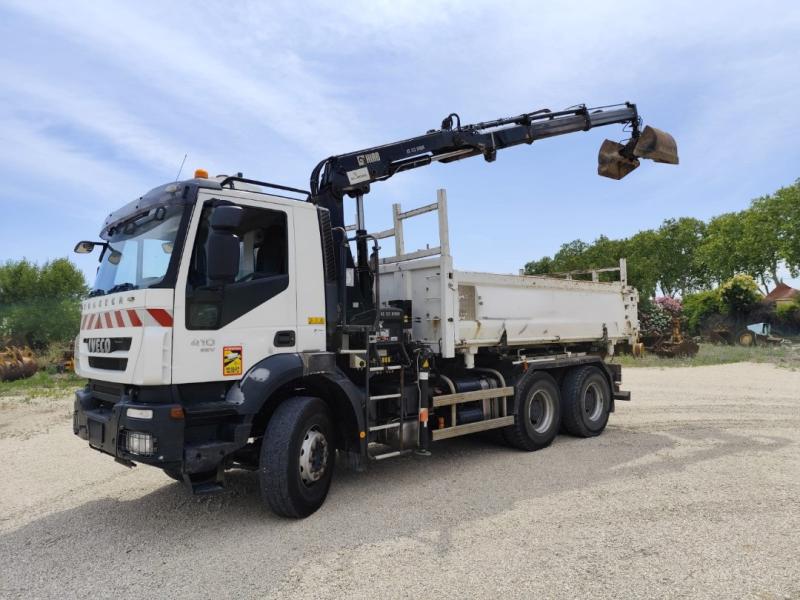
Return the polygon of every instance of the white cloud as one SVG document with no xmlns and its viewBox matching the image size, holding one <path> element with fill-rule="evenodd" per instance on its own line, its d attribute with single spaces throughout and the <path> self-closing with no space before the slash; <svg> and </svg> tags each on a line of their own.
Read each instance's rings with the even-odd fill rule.
<svg viewBox="0 0 800 600">
<path fill-rule="evenodd" d="M 509 271 L 538 254 L 553 252 L 562 241 L 580 236 L 591 240 L 601 233 L 625 235 L 681 213 L 703 216 L 744 206 L 749 198 L 795 179 L 786 165 L 798 157 L 795 137 L 800 121 L 795 107 L 800 103 L 800 5 L 794 2 L 726 3 L 725 8 L 693 2 L 544 5 L 536 3 L 358 1 L 338 4 L 281 2 L 98 3 L 0 1 L 28 31 L 5 30 L 1 67 L 0 116 L 25 143 L 3 150 L 3 173 L 24 168 L 35 174 L 43 159 L 64 165 L 38 177 L 77 186 L 83 182 L 75 169 L 91 173 L 90 189 L 98 205 L 109 201 L 102 196 L 117 189 L 112 204 L 124 202 L 119 191 L 135 185 L 137 194 L 173 175 L 185 151 L 190 154 L 186 170 L 202 165 L 217 173 L 244 170 L 248 175 L 303 186 L 314 162 L 326 156 L 421 133 L 455 109 L 467 123 L 547 106 L 557 109 L 576 102 L 637 101 L 647 122 L 675 133 L 683 163 L 677 168 L 646 165 L 624 182 L 601 182 L 592 175 L 593 145 L 585 138 L 623 137 L 615 128 L 506 153 L 488 170 L 474 160 L 467 168 L 435 166 L 374 187 L 368 217 L 379 228 L 387 225 L 389 203 L 422 204 L 439 186 L 462 184 L 451 214 L 459 263 Z M 479 244 L 459 243 L 459 233 L 477 225 L 487 231 L 504 231 L 511 251 L 487 250 Z M 505 213 L 528 214 L 535 205 L 538 218 L 555 225 L 533 235 L 519 221 L 503 223 Z M 560 215 L 567 204 L 575 209 L 571 215 Z"/>
<path fill-rule="evenodd" d="M 6 171 L 21 175 L 27 185 L 17 186 L 17 190 L 31 187 L 32 195 L 40 200 L 46 210 L 59 211 L 90 215 L 98 222 L 106 215 L 101 211 L 113 209 L 114 204 L 121 204 L 141 194 L 141 181 L 132 173 L 96 159 L 86 154 L 79 148 L 48 136 L 25 122 L 3 119 L 0 122 L 0 163 Z M 16 198 L 17 206 L 26 206 Z M 50 181 L 51 185 L 42 185 L 45 180 Z M 47 194 L 41 193 L 45 187 L 49 190 Z M 6 195 L 8 187 L 1 197 L 11 198 Z"/>
</svg>

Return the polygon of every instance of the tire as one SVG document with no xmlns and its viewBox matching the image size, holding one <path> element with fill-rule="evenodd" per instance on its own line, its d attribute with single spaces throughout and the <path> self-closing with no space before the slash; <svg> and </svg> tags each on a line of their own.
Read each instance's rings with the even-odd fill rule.
<svg viewBox="0 0 800 600">
<path fill-rule="evenodd" d="M 611 393 L 607 378 L 597 367 L 591 366 L 574 367 L 567 373 L 562 385 L 561 402 L 562 424 L 565 431 L 577 437 L 591 437 L 599 435 L 605 429 L 609 417 L 611 402 Z"/>
<path fill-rule="evenodd" d="M 320 398 L 308 397 L 293 397 L 282 402 L 277 408 L 268 423 L 261 449 L 259 468 L 259 481 L 262 500 L 275 513 L 283 517 L 300 518 L 310 515 L 322 505 L 327 495 L 333 475 L 335 448 L 333 442 L 333 429 L 327 405 Z"/>
<path fill-rule="evenodd" d="M 559 389 L 554 379 L 546 372 L 533 372 L 524 376 L 517 386 L 514 402 L 515 423 L 503 429 L 502 434 L 507 444 L 520 450 L 533 451 L 549 446 L 558 433 L 560 422 L 560 410 Z"/>
<path fill-rule="evenodd" d="M 179 482 L 183 483 L 184 481 L 182 473 L 179 469 L 163 469 L 164 473 L 169 477 Z"/>
<path fill-rule="evenodd" d="M 747 329 L 744 329 L 738 333 L 736 337 L 736 344 L 741 346 L 748 347 L 753 347 L 757 345 L 757 337 L 755 333 Z"/>
</svg>

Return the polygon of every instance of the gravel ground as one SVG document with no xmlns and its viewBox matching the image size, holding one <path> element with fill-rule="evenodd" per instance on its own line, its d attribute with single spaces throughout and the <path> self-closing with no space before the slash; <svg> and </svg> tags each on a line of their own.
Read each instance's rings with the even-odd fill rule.
<svg viewBox="0 0 800 600">
<path fill-rule="evenodd" d="M 635 401 L 619 404 L 604 435 L 585 441 L 561 435 L 548 450 L 523 454 L 475 437 L 440 443 L 431 458 L 412 457 L 379 463 L 364 474 L 339 471 L 323 509 L 304 521 L 280 520 L 260 506 L 254 474 L 233 471 L 226 493 L 197 499 L 157 470 L 143 466 L 130 470 L 95 452 L 71 434 L 69 399 L 41 400 L 0 405 L 0 597 L 283 597 L 296 598 L 423 597 L 625 598 L 670 597 L 800 598 L 800 373 L 767 365 L 738 364 L 676 369 L 627 369 L 624 376 Z"/>
</svg>

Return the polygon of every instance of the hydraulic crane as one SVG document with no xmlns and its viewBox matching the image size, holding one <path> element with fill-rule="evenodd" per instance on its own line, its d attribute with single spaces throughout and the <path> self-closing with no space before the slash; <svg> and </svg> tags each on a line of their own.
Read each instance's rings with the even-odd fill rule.
<svg viewBox="0 0 800 600">
<path fill-rule="evenodd" d="M 498 150 L 557 136 L 588 130 L 605 125 L 622 124 L 629 127 L 630 137 L 624 144 L 605 139 L 598 154 L 598 175 L 620 180 L 639 166 L 639 157 L 669 164 L 678 164 L 677 145 L 670 134 L 649 126 L 641 128 L 641 119 L 634 103 L 627 103 L 592 108 L 582 105 L 560 111 L 543 109 L 508 118 L 504 118 L 462 126 L 458 113 L 452 113 L 443 120 L 440 128 L 412 138 L 327 158 L 314 167 L 310 181 L 311 201 L 329 210 L 333 229 L 338 264 L 348 267 L 354 263 L 348 247 L 345 243 L 343 201 L 345 195 L 355 198 L 357 211 L 356 246 L 357 251 L 356 286 L 360 306 L 371 306 L 373 278 L 367 255 L 367 235 L 364 222 L 363 196 L 369 192 L 371 183 L 385 180 L 400 172 L 428 165 L 434 162 L 448 163 L 479 155 L 489 162 L 495 161 Z"/>
<path fill-rule="evenodd" d="M 223 489 L 226 469 L 243 468 L 256 471 L 263 502 L 279 515 L 307 517 L 324 503 L 337 461 L 362 470 L 368 463 L 417 452 L 426 455 L 437 441 L 495 429 L 509 446 L 528 452 L 547 447 L 562 429 L 577 438 L 601 435 L 617 401 L 628 401 L 619 364 L 606 361 L 618 344 L 635 344 L 638 335 L 637 292 L 627 282 L 625 264 L 592 272 L 592 281 L 459 271 L 449 250 L 445 191 L 439 190 L 436 204 L 394 213 L 394 228 L 372 236 L 365 231 L 363 199 L 372 184 L 408 169 L 480 155 L 493 162 L 499 149 L 614 123 L 625 124 L 631 137 L 623 143 L 606 140 L 600 149 L 598 173 L 618 180 L 637 167 L 640 158 L 677 164 L 677 150 L 672 136 L 641 124 L 635 104 L 591 108 L 580 106 L 557 112 L 543 110 L 467 126 L 450 113 L 439 128 L 413 138 L 328 158 L 313 169 L 311 192 L 234 175 L 211 178 L 201 169 L 190 180 L 166 182 L 119 208 L 106 219 L 98 242 L 80 241 L 75 252 L 103 248 L 92 294 L 82 302 L 81 330 L 75 340 L 76 371 L 88 384 L 75 394 L 73 433 L 124 465 L 149 464 L 203 495 Z M 402 219 L 433 210 L 439 214 L 439 243 L 420 253 L 403 251 Z M 355 197 L 358 213 L 355 235 L 349 238 L 343 215 L 344 196 Z M 378 260 L 378 238 L 395 236 L 395 256 Z M 417 475 L 429 480 L 440 476 L 441 466 L 429 465 Z M 598 281 L 599 272 L 619 271 L 619 281 Z"/>
</svg>

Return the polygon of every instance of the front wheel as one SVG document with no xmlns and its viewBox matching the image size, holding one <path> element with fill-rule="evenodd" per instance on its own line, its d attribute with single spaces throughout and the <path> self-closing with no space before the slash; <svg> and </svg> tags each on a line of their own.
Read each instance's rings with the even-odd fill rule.
<svg viewBox="0 0 800 600">
<path fill-rule="evenodd" d="M 293 397 L 282 402 L 277 408 L 268 423 L 261 449 L 259 475 L 261 495 L 266 504 L 278 515 L 295 518 L 305 517 L 316 511 L 323 503 L 328 493 L 333 473 L 335 448 L 333 444 L 333 432 L 328 407 L 321 399 L 312 397 Z"/>
<path fill-rule="evenodd" d="M 568 433 L 580 437 L 590 437 L 599 435 L 605 428 L 609 417 L 611 402 L 611 394 L 609 385 L 605 375 L 595 366 L 582 366 L 570 370 L 563 381 L 561 398 L 562 418 L 563 426 Z"/>
<path fill-rule="evenodd" d="M 515 414 L 515 423 L 503 429 L 503 437 L 508 444 L 518 449 L 530 451 L 541 449 L 549 445 L 557 435 L 559 428 L 560 418 L 559 390 L 555 381 L 549 374 L 542 372 L 534 372 L 524 376 L 518 385 L 514 400 Z"/>
</svg>

